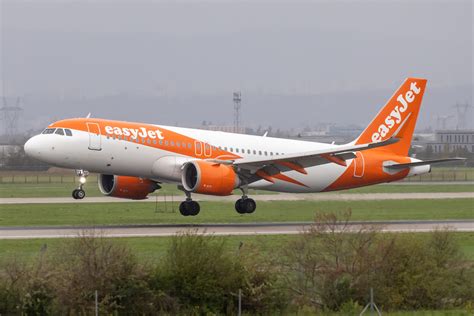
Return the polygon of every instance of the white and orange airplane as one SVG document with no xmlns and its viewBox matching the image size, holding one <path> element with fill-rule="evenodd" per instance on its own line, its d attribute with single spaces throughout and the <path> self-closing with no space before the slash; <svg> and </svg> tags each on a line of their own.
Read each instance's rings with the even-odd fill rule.
<svg viewBox="0 0 474 316">
<path fill-rule="evenodd" d="M 89 172 L 99 173 L 99 187 L 102 193 L 109 196 L 133 199 L 145 199 L 147 195 L 160 188 L 160 183 L 175 183 L 188 197 L 180 205 L 181 215 L 197 215 L 200 210 L 199 204 L 191 199 L 191 193 L 196 193 L 222 196 L 231 195 L 234 189 L 242 189 L 242 198 L 237 200 L 235 207 L 238 213 L 253 213 L 257 207 L 255 201 L 247 196 L 249 188 L 274 191 L 302 193 L 341 190 L 399 180 L 406 177 L 430 172 L 432 163 L 462 159 L 458 158 L 423 161 L 407 156 L 426 85 L 426 79 L 408 78 L 404 82 L 358 138 L 347 144 L 339 145 L 175 127 L 90 118 L 80 118 L 61 120 L 52 124 L 41 133 L 28 140 L 24 148 L 29 156 L 58 167 L 75 169 L 80 178 L 80 186 L 71 193 L 76 200 L 86 197 L 83 185 Z"/>
</svg>

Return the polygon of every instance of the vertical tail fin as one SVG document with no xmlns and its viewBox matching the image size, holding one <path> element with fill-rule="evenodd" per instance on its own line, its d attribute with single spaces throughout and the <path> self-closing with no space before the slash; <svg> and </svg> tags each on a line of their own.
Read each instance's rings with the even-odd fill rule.
<svg viewBox="0 0 474 316">
<path fill-rule="evenodd" d="M 354 143 L 361 144 L 386 140 L 391 137 L 395 137 L 400 139 L 400 141 L 392 145 L 386 147 L 386 149 L 392 151 L 397 154 L 407 156 L 410 148 L 411 142 L 427 81 L 426 79 L 414 78 L 407 78 L 404 82 Z"/>
</svg>

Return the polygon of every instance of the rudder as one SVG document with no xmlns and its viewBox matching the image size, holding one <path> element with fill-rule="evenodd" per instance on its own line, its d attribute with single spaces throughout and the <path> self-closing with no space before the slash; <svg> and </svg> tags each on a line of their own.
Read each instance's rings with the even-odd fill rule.
<svg viewBox="0 0 474 316">
<path fill-rule="evenodd" d="M 397 143 L 388 146 L 385 148 L 399 155 L 407 156 L 411 145 L 412 138 L 419 112 L 427 81 L 426 79 L 416 78 L 407 78 L 376 116 L 355 142 L 355 144 L 363 144 L 387 140 L 391 137 L 400 138 Z"/>
</svg>

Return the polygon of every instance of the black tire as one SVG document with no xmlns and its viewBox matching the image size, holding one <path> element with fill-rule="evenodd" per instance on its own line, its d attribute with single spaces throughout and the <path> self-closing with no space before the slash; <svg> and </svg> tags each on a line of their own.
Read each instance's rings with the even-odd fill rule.
<svg viewBox="0 0 474 316">
<path fill-rule="evenodd" d="M 242 199 L 238 199 L 235 204 L 235 210 L 240 214 L 245 214 L 246 212 L 244 206 L 243 208 L 244 204 L 244 200 Z"/>
<path fill-rule="evenodd" d="M 76 189 L 72 191 L 72 196 L 74 199 L 78 199 L 77 194 L 77 189 Z"/>
<path fill-rule="evenodd" d="M 242 201 L 244 202 L 242 203 L 245 213 L 253 213 L 256 209 L 256 202 L 252 199 L 248 198 Z"/>
<path fill-rule="evenodd" d="M 190 215 L 195 216 L 199 214 L 200 210 L 200 206 L 198 202 L 194 201 L 190 201 L 189 203 L 190 209 Z"/>
<path fill-rule="evenodd" d="M 83 199 L 86 195 L 85 191 L 81 189 L 77 190 L 76 191 L 76 198 L 79 199 Z"/>
<path fill-rule="evenodd" d="M 181 202 L 179 206 L 179 210 L 181 214 L 181 215 L 185 216 L 189 216 L 190 215 L 189 213 L 188 202 L 186 201 L 182 202 Z"/>
</svg>

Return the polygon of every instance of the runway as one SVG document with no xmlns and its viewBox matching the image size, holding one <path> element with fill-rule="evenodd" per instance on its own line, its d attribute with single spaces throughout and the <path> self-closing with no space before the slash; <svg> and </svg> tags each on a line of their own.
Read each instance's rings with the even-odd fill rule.
<svg viewBox="0 0 474 316">
<path fill-rule="evenodd" d="M 402 200 L 425 199 L 444 199 L 467 198 L 474 198 L 474 192 L 429 193 L 342 193 L 332 192 L 330 193 L 318 193 L 296 194 L 291 193 L 269 194 L 263 194 L 251 195 L 251 197 L 257 201 L 342 201 L 381 200 Z M 123 199 L 105 196 L 97 197 L 87 197 L 82 200 L 75 200 L 71 197 L 59 197 L 17 198 L 0 198 L 0 205 L 11 204 L 66 204 L 70 203 L 74 204 L 81 203 L 121 203 L 160 202 L 181 201 L 185 199 L 184 195 L 176 196 L 170 196 L 158 195 L 145 200 L 135 200 Z M 197 201 L 211 201 L 234 202 L 239 197 L 236 195 L 221 197 L 205 195 L 193 194 L 193 199 Z"/>
<path fill-rule="evenodd" d="M 145 225 L 98 226 L 92 227 L 91 226 L 75 227 L 68 226 L 48 227 L 0 227 L 0 239 L 25 239 L 48 238 L 72 238 L 87 235 L 102 235 L 108 237 L 155 237 L 172 236 L 180 232 L 191 230 L 195 230 L 200 233 L 220 236 L 231 235 L 278 235 L 297 234 L 309 229 L 312 222 L 297 222 L 289 223 L 256 223 L 234 224 L 191 224 L 179 225 L 167 224 Z M 349 223 L 351 230 L 357 230 L 366 225 L 375 225 L 379 227 L 382 232 L 428 232 L 436 229 L 447 228 L 453 231 L 460 232 L 474 232 L 474 220 L 447 220 L 443 221 L 357 221 Z"/>
</svg>

